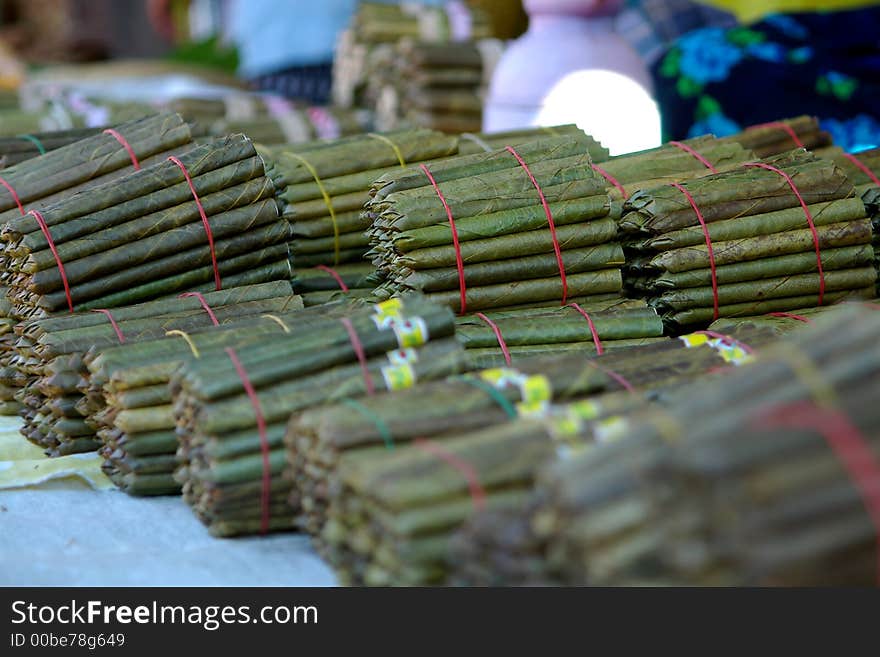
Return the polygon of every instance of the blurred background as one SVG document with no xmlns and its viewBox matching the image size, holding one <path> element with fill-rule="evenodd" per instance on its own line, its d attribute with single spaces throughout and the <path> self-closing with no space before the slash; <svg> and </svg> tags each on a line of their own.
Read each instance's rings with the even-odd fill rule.
<svg viewBox="0 0 880 657">
<path fill-rule="evenodd" d="M 170 106 L 212 134 L 244 127 L 255 140 L 295 142 L 362 131 L 422 126 L 455 133 L 506 130 L 530 126 L 575 123 L 617 154 L 653 147 L 665 140 L 708 134 L 725 137 L 748 126 L 788 116 L 815 114 L 837 144 L 853 152 L 880 144 L 880 126 L 877 88 L 880 65 L 880 6 L 863 0 L 808 2 L 793 0 L 423 0 L 419 2 L 336 0 L 1 0 L 0 5 L 0 130 L 3 134 L 104 126 Z"/>
</svg>

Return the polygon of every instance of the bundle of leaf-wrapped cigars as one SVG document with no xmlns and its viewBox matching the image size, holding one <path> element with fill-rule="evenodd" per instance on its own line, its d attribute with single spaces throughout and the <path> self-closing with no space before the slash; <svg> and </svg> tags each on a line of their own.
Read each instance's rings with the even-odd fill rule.
<svg viewBox="0 0 880 657">
<path fill-rule="evenodd" d="M 76 194 L 34 213 L 7 219 L 0 235 L 5 244 L 8 292 L 17 318 L 42 317 L 60 311 L 115 307 L 190 290 L 222 289 L 247 284 L 289 279 L 288 243 L 290 226 L 279 217 L 272 181 L 264 175 L 263 162 L 246 136 L 239 135 L 213 141 L 135 172 L 120 179 Z"/>
<path fill-rule="evenodd" d="M 688 180 L 731 169 L 755 159 L 754 153 L 735 142 L 716 139 L 712 136 L 703 136 L 679 142 L 670 142 L 654 149 L 612 157 L 601 163 L 593 165 L 596 171 L 605 179 L 607 191 L 611 197 L 611 216 L 618 219 L 622 216 L 624 202 L 638 190 L 655 187 L 663 184 Z"/>
<path fill-rule="evenodd" d="M 588 152 L 594 162 L 604 162 L 610 158 L 608 149 L 590 135 L 585 135 L 582 130 L 573 124 L 555 126 L 545 126 L 498 132 L 462 133 L 459 138 L 458 149 L 458 155 L 468 155 L 497 150 L 511 144 L 515 145 L 537 140 L 543 137 L 557 137 L 572 135 L 583 141 Z"/>
<path fill-rule="evenodd" d="M 547 404 L 551 401 L 571 401 L 611 391 L 604 408 L 588 403 L 578 409 L 581 420 L 594 422 L 599 437 L 615 435 L 614 414 L 645 404 L 643 391 L 686 383 L 696 376 L 749 359 L 748 351 L 773 338 L 770 331 L 744 330 L 750 345 L 729 337 L 699 334 L 650 346 L 610 352 L 592 361 L 559 357 L 526 361 L 516 369 L 486 370 L 473 377 L 419 387 L 393 400 L 362 400 L 358 413 L 342 413 L 340 405 L 312 411 L 292 419 L 287 438 L 290 475 L 294 482 L 294 506 L 300 505 L 300 524 L 319 535 L 318 545 L 344 582 L 378 584 L 422 584 L 443 581 L 451 535 L 475 510 L 514 508 L 526 501 L 537 469 L 558 450 L 569 447 L 558 440 L 556 426 L 580 419 L 566 414 L 561 418 Z M 521 430 L 519 425 L 494 426 L 519 416 L 542 420 Z"/>
<path fill-rule="evenodd" d="M 341 108 L 307 107 L 288 106 L 275 110 L 271 115 L 248 118 L 228 118 L 215 120 L 207 126 L 210 134 L 220 136 L 232 133 L 244 133 L 257 142 L 264 144 L 280 144 L 303 143 L 318 139 L 336 139 L 341 137 L 360 134 L 368 131 L 372 124 L 372 115 L 364 110 L 352 110 Z"/>
<path fill-rule="evenodd" d="M 371 82 L 378 90 L 367 95 L 375 97 L 376 124 L 379 129 L 390 130 L 406 126 L 430 128 L 449 133 L 476 132 L 481 129 L 484 88 L 491 76 L 503 49 L 502 43 L 496 40 L 472 41 L 447 44 L 426 43 L 405 40 L 396 45 L 391 66 L 381 67 L 385 74 L 371 76 Z"/>
<path fill-rule="evenodd" d="M 84 128 L 78 129 L 53 131 L 0 138 L 0 168 L 6 169 L 27 160 L 68 145 L 85 138 L 101 133 L 101 128 Z"/>
<path fill-rule="evenodd" d="M 405 39 L 429 43 L 444 43 L 486 39 L 492 36 L 490 22 L 485 14 L 456 1 L 447 3 L 442 7 L 416 3 L 394 4 L 361 1 L 348 29 L 340 35 L 335 52 L 333 74 L 333 104 L 341 107 L 372 106 L 375 100 L 369 93 L 370 82 L 394 66 L 395 44 Z"/>
<path fill-rule="evenodd" d="M 386 297 L 415 289 L 461 313 L 537 302 L 621 292 L 622 251 L 617 243 L 617 223 L 608 217 L 609 200 L 604 181 L 593 169 L 582 138 L 575 135 L 526 143 L 496 151 L 452 158 L 440 163 L 390 172 L 374 183 L 364 215 L 373 221 L 369 233 L 372 260 L 386 280 L 376 293 Z"/>
<path fill-rule="evenodd" d="M 28 439 L 45 448 L 54 455 L 92 450 L 97 447 L 94 423 L 88 418 L 95 402 L 80 389 L 87 374 L 84 362 L 85 355 L 123 343 L 129 345 L 162 337 L 170 330 L 192 331 L 199 328 L 236 322 L 249 315 L 279 312 L 302 307 L 301 298 L 292 294 L 288 281 L 234 288 L 204 294 L 206 309 L 197 295 L 165 299 L 114 309 L 105 313 L 82 312 L 26 321 L 15 327 L 16 339 L 12 364 L 16 377 L 3 383 L 20 389 L 15 396 L 22 404 L 21 414 L 25 421 L 22 432 Z"/>
<path fill-rule="evenodd" d="M 625 204 L 626 213 L 620 223 L 628 250 L 626 276 L 629 289 L 647 296 L 671 328 L 707 323 L 720 317 L 757 315 L 831 303 L 850 297 L 873 297 L 876 275 L 871 244 L 871 223 L 862 200 L 855 196 L 853 185 L 834 163 L 798 150 L 784 155 L 701 178 L 637 192 Z"/>
<path fill-rule="evenodd" d="M 810 150 L 819 149 L 831 146 L 832 139 L 830 134 L 822 130 L 816 117 L 808 116 L 801 116 L 793 118 L 780 120 L 749 127 L 737 134 L 723 139 L 729 141 L 735 142 L 752 151 L 760 158 L 768 157 L 786 152 L 795 149 L 805 148 Z"/>
<path fill-rule="evenodd" d="M 502 366 L 520 362 L 524 359 L 567 352 L 574 357 L 603 354 L 605 350 L 644 345 L 663 339 L 663 324 L 657 312 L 642 300 L 618 299 L 606 302 L 570 304 L 564 307 L 540 308 L 481 313 L 456 318 L 456 337 L 467 350 L 469 360 L 474 367 Z"/>
<path fill-rule="evenodd" d="M 296 270 L 322 265 L 332 267 L 342 264 L 362 261 L 369 246 L 364 231 L 370 223 L 361 217 L 361 211 L 368 198 L 368 191 L 373 181 L 389 168 L 453 155 L 456 151 L 456 139 L 430 130 L 411 130 L 381 135 L 365 135 L 324 142 L 319 141 L 294 147 L 275 147 L 262 150 L 267 167 L 267 174 L 275 185 L 283 217 L 291 224 L 293 235 L 291 249 L 294 266 Z"/>
<path fill-rule="evenodd" d="M 17 219 L 32 209 L 39 211 L 50 205 L 63 201 L 77 191 L 91 189 L 129 174 L 138 167 L 162 160 L 172 154 L 178 154 L 191 147 L 192 139 L 189 128 L 178 115 L 168 114 L 118 125 L 114 134 L 102 132 L 28 160 L 3 173 L 0 193 L 0 225 Z M 8 286 L 13 275 L 9 267 L 4 243 L 0 243 L 0 296 L 6 299 Z M 6 331 L 0 339 L 0 367 L 7 368 L 10 351 L 9 339 L 12 334 Z M 4 303 L 1 315 L 8 324 L 16 320 L 10 315 L 13 305 Z M 4 401 L 11 401 L 7 395 L 8 389 L 3 388 Z"/>
<path fill-rule="evenodd" d="M 172 330 L 166 337 L 90 351 L 83 359 L 88 371 L 80 381 L 80 391 L 86 395 L 86 421 L 94 426 L 102 443 L 101 454 L 105 459 L 104 470 L 121 489 L 132 495 L 158 495 L 179 493 L 182 487 L 173 477 L 177 464 L 178 441 L 172 409 L 172 397 L 169 381 L 180 366 L 195 359 L 217 357 L 213 352 L 228 347 L 239 349 L 247 345 L 266 342 L 302 332 L 315 326 L 332 324 L 331 320 L 349 314 L 358 307 L 357 301 L 327 304 L 307 310 L 295 309 L 293 302 L 275 312 L 252 313 L 218 327 L 196 327 L 184 333 Z"/>
<path fill-rule="evenodd" d="M 335 267 L 319 266 L 295 270 L 294 289 L 303 296 L 304 303 L 308 307 L 339 300 L 357 298 L 365 299 L 372 298 L 375 285 L 375 267 L 368 263 L 356 263 L 352 262 Z"/>
<path fill-rule="evenodd" d="M 533 517 L 533 527 L 548 543 L 548 567 L 569 584 L 798 585 L 875 585 L 878 581 L 877 521 L 872 506 L 880 476 L 880 408 L 876 402 L 880 393 L 880 313 L 865 306 L 849 304 L 765 353 L 757 361 L 716 382 L 691 387 L 662 413 L 650 412 L 631 418 L 623 436 L 559 463 L 539 479 L 542 506 Z"/>
<path fill-rule="evenodd" d="M 172 378 L 173 409 L 180 441 L 179 456 L 181 464 L 175 475 L 183 485 L 184 498 L 214 535 L 225 536 L 293 529 L 293 518 L 287 503 L 292 484 L 281 477 L 286 458 L 282 441 L 289 416 L 316 405 L 345 398 L 369 396 L 383 390 L 401 390 L 421 381 L 445 377 L 464 369 L 464 353 L 453 337 L 454 323 L 451 311 L 416 296 L 364 308 L 346 316 L 282 338 L 242 347 L 231 352 L 221 350 L 189 362 Z"/>
</svg>

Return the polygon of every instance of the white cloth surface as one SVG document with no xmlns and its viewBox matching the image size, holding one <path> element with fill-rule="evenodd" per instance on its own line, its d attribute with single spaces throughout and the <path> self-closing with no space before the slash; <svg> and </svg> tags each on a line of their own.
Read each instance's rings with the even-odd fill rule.
<svg viewBox="0 0 880 657">
<path fill-rule="evenodd" d="M 306 535 L 283 534 L 237 539 L 214 539 L 180 498 L 134 498 L 115 490 L 103 491 L 49 487 L 45 489 L 0 491 L 0 586 L 331 586 L 335 584 L 333 573 L 314 552 Z"/>
</svg>

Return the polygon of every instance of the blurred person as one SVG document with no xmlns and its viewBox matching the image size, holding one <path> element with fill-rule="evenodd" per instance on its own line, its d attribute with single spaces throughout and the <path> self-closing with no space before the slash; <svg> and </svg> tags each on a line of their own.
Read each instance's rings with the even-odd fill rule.
<svg viewBox="0 0 880 657">
<path fill-rule="evenodd" d="M 237 46 L 240 60 L 239 75 L 252 83 L 256 89 L 319 104 L 326 104 L 330 98 L 333 53 L 339 33 L 347 27 L 359 4 L 358 0 L 222 0 L 227 36 Z M 173 34 L 173 29 L 170 17 L 173 0 L 147 0 L 153 23 L 166 34 Z M 420 4 L 442 5 L 444 0 L 420 0 Z M 400 4 L 394 0 L 371 0 L 393 4 Z"/>
<path fill-rule="evenodd" d="M 732 28 L 713 26 L 698 29 L 679 38 L 653 68 L 657 101 L 661 108 L 664 139 L 679 139 L 709 133 L 724 137 L 751 125 L 804 114 L 816 115 L 840 147 L 853 151 L 880 146 L 880 2 L 860 0 L 799 1 L 795 0 L 705 0 L 709 4 L 734 11 L 744 23 Z"/>
</svg>

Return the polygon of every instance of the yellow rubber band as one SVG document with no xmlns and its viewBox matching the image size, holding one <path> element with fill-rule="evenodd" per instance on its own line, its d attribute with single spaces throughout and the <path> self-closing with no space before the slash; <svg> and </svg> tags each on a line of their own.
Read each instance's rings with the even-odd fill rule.
<svg viewBox="0 0 880 657">
<path fill-rule="evenodd" d="M 390 146 L 393 150 L 399 162 L 401 168 L 406 168 L 406 163 L 401 150 L 393 141 L 384 135 L 376 133 L 368 133 L 367 136 L 383 142 Z"/>
<path fill-rule="evenodd" d="M 289 155 L 300 161 L 313 177 L 322 195 L 329 212 L 333 226 L 334 236 L 334 266 L 339 265 L 340 249 L 340 242 L 339 244 L 340 235 L 335 210 L 330 196 L 326 190 L 316 170 L 313 165 L 300 155 L 295 153 L 289 153 Z"/>
<path fill-rule="evenodd" d="M 281 318 L 275 315 L 269 314 L 265 314 L 260 316 L 262 317 L 271 320 L 278 324 L 284 331 L 285 333 L 290 334 L 291 330 Z"/>
<path fill-rule="evenodd" d="M 787 343 L 781 343 L 775 346 L 775 353 L 793 372 L 799 381 L 807 387 L 813 400 L 817 405 L 826 409 L 833 409 L 838 407 L 838 397 L 834 390 L 825 380 L 814 362 L 805 354 Z"/>
<path fill-rule="evenodd" d="M 166 331 L 166 336 L 179 336 L 183 338 L 186 342 L 190 348 L 195 358 L 200 358 L 200 353 L 198 349 L 188 334 L 181 330 L 175 329 L 173 330 Z"/>
</svg>

